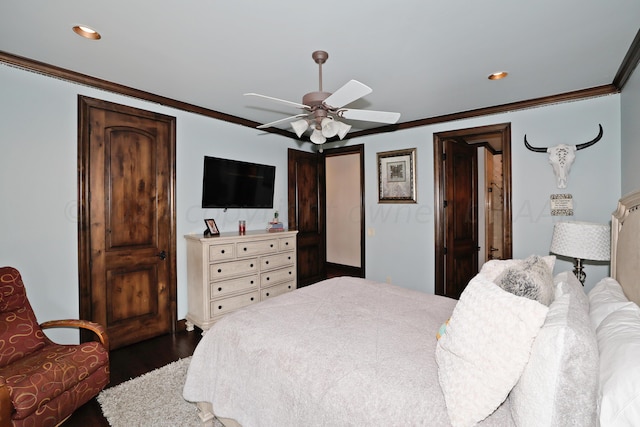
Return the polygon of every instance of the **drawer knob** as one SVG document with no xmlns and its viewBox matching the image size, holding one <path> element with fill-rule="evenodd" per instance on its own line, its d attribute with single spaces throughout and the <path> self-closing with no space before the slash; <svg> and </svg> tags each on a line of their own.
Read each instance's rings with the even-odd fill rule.
<svg viewBox="0 0 640 427">
<path fill-rule="evenodd" d="M 254 281 L 252 280 L 251 279 L 250 284 L 254 284 Z"/>
<path fill-rule="evenodd" d="M 290 257 L 289 255 L 288 260 L 291 260 L 291 256 Z"/>
<path fill-rule="evenodd" d="M 252 296 L 250 300 L 253 301 L 254 300 L 254 296 L 253 298 Z"/>
<path fill-rule="evenodd" d="M 225 252 L 225 251 L 223 248 L 221 251 L 221 254 L 224 254 Z"/>
<path fill-rule="evenodd" d="M 223 272 L 221 271 L 223 270 L 219 268 L 217 271 L 219 273 Z"/>
<path fill-rule="evenodd" d="M 253 262 L 251 265 L 250 263 L 250 267 L 253 268 L 254 266 Z"/>
<path fill-rule="evenodd" d="M 248 250 L 247 247 L 245 247 L 242 249 L 246 252 Z"/>
<path fill-rule="evenodd" d="M 223 290 L 222 289 L 220 286 L 218 289 L 219 292 Z"/>
<path fill-rule="evenodd" d="M 270 247 L 273 247 L 275 245 L 271 244 L 270 243 Z"/>
<path fill-rule="evenodd" d="M 218 307 L 219 310 L 223 308 L 222 307 L 220 304 Z"/>
<path fill-rule="evenodd" d="M 266 295 L 267 297 L 271 294 L 267 292 Z"/>
<path fill-rule="evenodd" d="M 293 274 L 292 273 L 292 271 L 289 271 L 289 275 Z"/>
<path fill-rule="evenodd" d="M 291 285 L 288 285 L 288 289 L 291 289 Z"/>
<path fill-rule="evenodd" d="M 270 279 L 270 277 L 267 277 L 266 280 L 269 281 Z"/>
<path fill-rule="evenodd" d="M 264 262 L 266 263 L 264 264 L 267 264 L 268 266 L 269 262 L 268 260 Z"/>
<path fill-rule="evenodd" d="M 285 242 L 285 246 L 288 246 L 289 244 L 289 242 Z"/>
</svg>

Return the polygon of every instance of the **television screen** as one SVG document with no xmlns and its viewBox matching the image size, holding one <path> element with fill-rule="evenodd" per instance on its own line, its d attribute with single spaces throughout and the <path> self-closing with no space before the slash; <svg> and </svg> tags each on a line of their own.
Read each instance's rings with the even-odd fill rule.
<svg viewBox="0 0 640 427">
<path fill-rule="evenodd" d="M 273 208 L 274 185 L 275 175 L 275 166 L 265 165 L 240 161 L 204 156 L 204 165 L 202 199 L 202 208 Z"/>
</svg>

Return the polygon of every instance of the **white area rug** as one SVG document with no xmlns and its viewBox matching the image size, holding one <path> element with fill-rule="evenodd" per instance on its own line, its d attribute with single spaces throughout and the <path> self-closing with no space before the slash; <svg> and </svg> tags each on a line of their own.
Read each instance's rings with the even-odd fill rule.
<svg viewBox="0 0 640 427">
<path fill-rule="evenodd" d="M 133 379 L 102 391 L 97 398 L 105 417 L 112 427 L 196 427 L 200 425 L 195 404 L 185 401 L 182 396 L 182 390 L 184 385 L 186 374 L 191 358 L 187 357 Z M 224 427 L 216 421 L 215 427 Z"/>
</svg>

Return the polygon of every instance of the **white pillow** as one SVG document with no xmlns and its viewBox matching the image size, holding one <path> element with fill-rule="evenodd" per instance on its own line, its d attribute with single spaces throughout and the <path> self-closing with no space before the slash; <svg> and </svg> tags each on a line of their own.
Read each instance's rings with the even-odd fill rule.
<svg viewBox="0 0 640 427">
<path fill-rule="evenodd" d="M 491 260 L 484 263 L 481 268 L 480 273 L 486 278 L 491 281 L 495 281 L 496 278 L 506 269 L 510 267 L 515 267 L 519 266 L 523 263 L 524 259 L 509 259 L 507 260 Z M 543 260 L 548 264 L 552 273 L 556 260 L 556 256 L 552 255 L 547 256 L 542 256 Z"/>
<path fill-rule="evenodd" d="M 575 425 L 580 426 L 591 426 L 595 424 L 597 413 L 596 407 L 598 388 L 598 350 L 595 331 L 590 325 L 588 312 L 589 306 L 581 284 L 572 273 L 562 273 L 554 278 L 558 290 L 556 298 L 551 304 L 543 326 L 533 344 L 530 358 L 518 382 L 510 394 L 511 412 L 514 422 L 520 427 L 557 426 Z"/>
<path fill-rule="evenodd" d="M 640 418 L 640 309 L 636 304 L 631 305 L 621 308 L 607 316 L 597 329 L 597 336 L 600 353 L 600 410 L 599 421 L 601 426 L 637 426 Z"/>
<path fill-rule="evenodd" d="M 611 313 L 621 308 L 634 304 L 628 300 L 624 293 L 620 284 L 614 279 L 610 277 L 606 277 L 599 281 L 595 286 L 588 294 L 590 306 L 590 320 L 595 330 L 604 319 Z"/>
<path fill-rule="evenodd" d="M 451 422 L 454 427 L 471 426 L 487 417 L 504 401 L 519 378 L 529 358 L 532 344 L 544 321 L 549 308 L 536 301 L 506 292 L 478 273 L 468 284 L 455 307 L 444 334 L 437 342 L 435 355 L 438 366 L 439 380 Z"/>
</svg>

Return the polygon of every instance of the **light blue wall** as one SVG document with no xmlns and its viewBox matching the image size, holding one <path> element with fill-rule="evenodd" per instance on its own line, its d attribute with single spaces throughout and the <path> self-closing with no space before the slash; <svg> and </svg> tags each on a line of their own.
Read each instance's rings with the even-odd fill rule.
<svg viewBox="0 0 640 427">
<path fill-rule="evenodd" d="M 77 95 L 81 94 L 177 117 L 177 250 L 178 318 L 186 316 L 186 259 L 182 234 L 202 232 L 204 217 L 214 217 L 222 230 L 236 230 L 238 219 L 247 219 L 249 229 L 262 228 L 271 215 L 272 211 L 203 210 L 199 207 L 203 154 L 272 164 L 277 166 L 275 205 L 286 223 L 286 177 L 287 147 L 310 150 L 310 145 L 252 129 L 180 111 L 0 65 L 0 254 L 0 265 L 14 265 L 23 273 L 30 297 L 40 321 L 78 316 L 77 222 Z M 366 239 L 367 277 L 433 293 L 434 259 L 433 188 L 433 132 L 508 122 L 512 123 L 514 244 L 514 257 L 524 257 L 531 253 L 548 253 L 553 222 L 561 218 L 549 216 L 548 195 L 563 192 L 556 188 L 553 173 L 544 155 L 528 152 L 521 143 L 525 133 L 539 145 L 580 142 L 593 138 L 600 122 L 606 131 L 601 142 L 579 153 L 571 173 L 566 191 L 573 194 L 575 202 L 575 219 L 607 222 L 620 194 L 620 95 L 604 97 L 358 138 L 352 142 L 365 145 L 366 225 L 376 233 Z M 417 147 L 417 177 L 418 203 L 414 205 L 381 205 L 377 203 L 376 152 Z M 608 268 L 587 266 L 587 286 L 608 273 Z M 571 266 L 568 261 L 560 261 L 556 270 Z"/>
<path fill-rule="evenodd" d="M 392 283 L 430 293 L 434 293 L 434 204 L 433 133 L 499 123 L 510 122 L 512 131 L 513 253 L 514 258 L 522 258 L 532 254 L 548 254 L 554 222 L 562 220 L 576 220 L 609 223 L 612 212 L 620 195 L 620 100 L 619 94 L 587 100 L 560 104 L 526 110 L 375 135 L 356 139 L 365 145 L 366 191 L 366 227 L 375 230 L 375 235 L 366 237 L 366 265 L 368 278 L 381 281 L 390 279 Z M 376 152 L 404 148 L 417 147 L 417 175 L 418 203 L 414 205 L 386 205 L 377 203 L 377 183 Z M 529 151 L 524 147 L 523 140 L 525 134 L 540 147 L 564 143 L 573 144 L 588 141 L 597 135 L 599 122 L 604 127 L 604 135 L 601 141 L 588 149 L 579 151 L 572 168 L 566 189 L 558 189 L 555 184 L 555 177 L 546 155 Z M 551 217 L 549 204 L 550 194 L 571 193 L 574 200 L 574 217 Z M 587 265 L 586 289 L 590 289 L 599 279 L 608 275 L 608 266 Z M 557 260 L 555 273 L 573 267 L 569 260 Z"/>
<path fill-rule="evenodd" d="M 78 94 L 166 114 L 177 118 L 176 174 L 178 318 L 184 318 L 187 310 L 186 260 L 183 234 L 202 233 L 205 227 L 203 218 L 214 217 L 221 231 L 236 231 L 239 218 L 247 220 L 247 229 L 263 229 L 272 217 L 273 210 L 230 209 L 225 213 L 219 209 L 200 209 L 203 155 L 210 155 L 276 165 L 274 208 L 280 210 L 282 221 L 287 222 L 287 148 L 308 149 L 308 143 L 302 147 L 295 140 L 137 100 L 0 65 L 0 233 L 0 265 L 13 265 L 21 271 L 34 309 L 40 321 L 70 317 L 77 318 L 79 310 L 77 232 L 77 100 Z M 52 338 L 75 339 L 76 334 L 55 332 Z"/>
<path fill-rule="evenodd" d="M 640 72 L 637 68 L 627 82 L 621 95 L 621 141 L 622 153 L 621 162 L 622 184 L 622 194 L 626 194 L 640 188 Z"/>
</svg>

